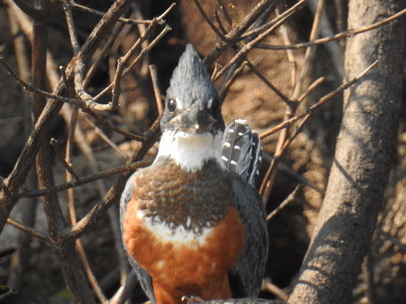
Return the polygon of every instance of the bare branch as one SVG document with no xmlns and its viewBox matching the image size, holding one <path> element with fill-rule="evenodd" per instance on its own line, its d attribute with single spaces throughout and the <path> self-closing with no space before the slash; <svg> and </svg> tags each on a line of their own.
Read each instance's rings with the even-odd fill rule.
<svg viewBox="0 0 406 304">
<path fill-rule="evenodd" d="M 44 10 L 36 8 L 27 4 L 26 3 L 24 0 L 13 0 L 18 7 L 26 14 L 34 19 L 38 21 L 44 20 L 45 16 Z"/>
<path fill-rule="evenodd" d="M 17 292 L 15 289 L 11 288 L 4 292 L 5 293 L 0 294 L 0 301 L 4 301 L 5 300 L 9 297 L 14 295 L 18 293 Z"/>
<path fill-rule="evenodd" d="M 117 291 L 108 303 L 109 304 L 121 304 L 125 302 L 125 300 L 129 298 L 133 290 L 138 282 L 134 271 L 131 271 L 126 280 L 125 284 L 118 289 Z"/>
<path fill-rule="evenodd" d="M 137 141 L 143 141 L 144 139 L 142 136 L 131 133 L 117 127 L 112 124 L 96 113 L 92 110 L 88 108 L 87 104 L 84 104 L 82 100 L 65 97 L 53 94 L 42 90 L 35 87 L 31 84 L 26 82 L 19 77 L 1 54 L 0 57 L 0 63 L 5 67 L 9 74 L 11 76 L 25 89 L 32 92 L 39 94 L 46 97 L 57 101 L 64 102 L 76 105 L 80 107 L 81 109 L 94 118 L 101 124 L 110 129 L 128 138 L 133 139 Z"/>
<path fill-rule="evenodd" d="M 154 65 L 149 65 L 149 69 L 154 91 L 155 99 L 158 111 L 158 114 L 161 115 L 163 114 L 163 106 L 162 101 L 161 94 L 159 90 L 158 78 L 157 73 L 156 66 Z"/>
<path fill-rule="evenodd" d="M 406 244 L 403 244 L 400 240 L 388 233 L 384 231 L 381 227 L 377 226 L 375 230 L 379 235 L 387 240 L 388 240 L 398 247 L 405 253 L 406 253 Z"/>
<path fill-rule="evenodd" d="M 88 13 L 99 16 L 103 17 L 105 14 L 105 12 L 102 12 L 88 7 L 75 2 L 76 1 L 70 1 L 70 3 L 71 7 Z M 151 20 L 137 20 L 129 18 L 126 18 L 120 17 L 117 21 L 127 24 L 149 24 L 153 21 Z"/>
<path fill-rule="evenodd" d="M 48 238 L 40 233 L 36 231 L 32 228 L 27 226 L 10 216 L 7 220 L 7 223 L 11 225 L 20 230 L 25 232 L 31 236 L 38 238 L 42 240 L 48 240 Z"/>
<path fill-rule="evenodd" d="M 281 14 L 279 14 L 273 19 L 267 23 L 261 26 L 257 27 L 252 30 L 248 32 L 243 34 L 240 39 L 248 39 L 254 37 L 263 32 L 267 30 L 287 17 L 288 17 L 295 13 L 299 10 L 305 5 L 308 0 L 302 0 L 300 1 L 299 1 L 294 5 L 290 8 L 285 11 Z"/>
<path fill-rule="evenodd" d="M 259 34 L 256 38 L 245 44 L 231 60 L 217 73 L 216 78 L 221 76 L 234 64 L 243 57 L 245 57 L 252 48 L 258 43 L 267 37 L 271 33 L 288 20 L 288 18 L 300 8 L 307 0 L 303 0 L 294 5 L 293 7 L 277 17 L 278 21 L 274 23 L 271 27 L 264 31 Z M 206 57 L 205 62 L 209 63 L 212 57 L 208 58 L 210 54 Z M 218 52 L 223 49 L 224 48 L 219 48 Z M 220 52 L 216 58 L 221 54 Z M 224 49 L 225 51 L 225 46 Z"/>
<path fill-rule="evenodd" d="M 298 191 L 302 189 L 301 185 L 298 185 L 290 195 L 275 209 L 267 216 L 267 221 L 271 220 L 275 215 L 279 213 L 282 209 L 292 202 L 293 202 L 296 197 L 297 197 Z"/>
<path fill-rule="evenodd" d="M 265 76 L 261 74 L 255 66 L 249 61 L 247 61 L 247 64 L 251 71 L 263 82 L 273 91 L 274 91 L 277 96 L 284 102 L 288 105 L 292 105 L 292 101 L 287 97 L 270 82 Z"/>
<path fill-rule="evenodd" d="M 274 284 L 268 279 L 264 279 L 263 282 L 263 288 L 276 296 L 285 302 L 288 300 L 288 296 L 284 291 Z"/>
<path fill-rule="evenodd" d="M 242 39 L 242 35 L 258 18 L 268 7 L 274 4 L 274 0 L 263 0 L 258 3 L 250 13 L 243 19 L 241 23 L 237 25 L 234 29 L 227 34 L 224 39 L 217 43 L 213 50 L 208 54 L 204 60 L 206 64 L 210 65 L 226 50 L 231 46 Z M 301 0 L 293 7 L 287 11 L 291 12 L 292 9 L 295 10 L 304 5 L 307 0 Z M 286 18 L 287 13 L 283 13 L 280 18 Z M 280 23 L 279 18 L 276 23 Z M 262 33 L 262 29 L 257 31 Z M 256 33 L 251 33 L 251 35 L 255 35 Z"/>
<path fill-rule="evenodd" d="M 260 135 L 261 140 L 289 126 L 293 123 L 309 114 L 313 112 L 323 105 L 332 98 L 343 91 L 347 89 L 361 79 L 373 68 L 380 62 L 376 61 L 372 64 L 364 71 L 359 75 L 348 82 L 345 83 L 339 87 L 335 90 L 322 97 L 317 103 L 309 107 L 305 113 L 295 116 L 288 120 L 265 132 Z"/>
<path fill-rule="evenodd" d="M 306 54 L 305 52 L 304 62 L 298 78 L 292 95 L 292 100 L 297 100 L 302 93 L 302 89 L 304 82 L 309 76 L 311 67 L 311 63 L 313 59 L 315 52 L 316 48 L 314 46 L 306 48 Z M 317 3 L 317 7 L 313 22 L 309 40 L 313 40 L 318 38 L 320 34 L 321 28 L 321 21 L 324 9 L 324 0 L 318 0 Z"/>
<path fill-rule="evenodd" d="M 225 39 L 225 37 L 221 31 L 215 26 L 211 20 L 207 15 L 203 9 L 201 5 L 199 0 L 193 0 L 195 3 L 201 14 L 205 20 L 212 29 L 216 34 L 218 36 L 223 40 Z"/>
<path fill-rule="evenodd" d="M 17 199 L 16 192 L 25 179 L 37 152 L 40 147 L 45 140 L 48 128 L 53 119 L 54 119 L 62 106 L 62 103 L 58 102 L 49 101 L 42 112 L 18 160 L 9 176 L 4 181 L 4 188 L 8 189 L 7 194 L 5 190 L 0 196 L 0 231 L 2 231 L 7 218 Z M 91 56 L 96 48 L 102 41 L 119 16 L 127 9 L 131 1 L 127 0 L 118 0 L 114 2 L 105 16 L 97 25 L 81 49 L 79 56 L 85 59 Z M 76 59 L 75 57 L 68 66 L 66 70 L 66 74 L 69 79 L 72 76 L 73 70 L 72 68 Z M 62 80 L 53 92 L 57 96 L 65 86 Z M 8 1 L 10 6 L 14 2 Z"/>
<path fill-rule="evenodd" d="M 138 162 L 116 168 L 107 170 L 97 173 L 92 174 L 87 176 L 81 177 L 78 180 L 64 183 L 50 188 L 41 189 L 37 190 L 29 190 L 21 193 L 18 197 L 37 197 L 47 195 L 83 185 L 94 181 L 103 178 L 122 173 L 130 172 L 147 166 L 151 164 L 153 160 L 143 160 Z"/>
<path fill-rule="evenodd" d="M 124 187 L 126 181 L 128 177 L 128 174 L 123 174 L 118 180 L 116 184 L 110 188 L 103 198 L 102 202 L 92 208 L 92 210 L 73 227 L 70 232 L 65 235 L 65 240 L 78 237 L 96 221 L 107 208 L 111 206 L 115 201 L 121 193 Z M 134 152 L 133 156 L 130 160 L 130 162 L 140 162 L 141 160 L 156 141 L 158 134 L 160 117 L 159 116 L 149 130 L 150 134 L 149 138 L 138 147 L 137 151 Z"/>
<path fill-rule="evenodd" d="M 368 300 L 368 304 L 378 304 L 377 300 L 376 289 L 374 281 L 374 268 L 371 250 L 369 248 L 368 252 L 364 258 L 364 261 L 362 265 L 363 280 L 364 280 L 366 286 L 366 290 L 365 294 L 366 294 Z"/>
<path fill-rule="evenodd" d="M 247 61 L 243 61 L 243 63 L 237 68 L 235 70 L 225 83 L 223 87 L 221 89 L 219 93 L 219 100 L 222 102 L 227 94 L 231 86 L 238 77 L 243 71 L 244 69 L 247 65 Z M 216 73 L 216 71 L 215 70 L 212 77 L 215 77 Z"/>
<path fill-rule="evenodd" d="M 352 37 L 359 34 L 367 32 L 382 26 L 395 20 L 401 17 L 406 14 L 406 9 L 403 10 L 381 21 L 372 24 L 368 26 L 362 27 L 358 29 L 350 29 L 350 30 L 335 34 L 334 36 L 322 38 L 307 42 L 299 43 L 291 45 L 271 45 L 257 44 L 255 48 L 260 48 L 272 50 L 278 50 L 295 49 L 306 48 L 312 46 L 324 44 L 328 43 L 328 42 L 345 38 Z"/>
<path fill-rule="evenodd" d="M 73 176 L 74 176 L 77 181 L 80 181 L 80 179 L 74 171 L 71 165 L 65 159 L 62 152 L 59 147 L 57 139 L 51 138 L 50 143 L 54 149 L 57 155 L 67 171 Z"/>
</svg>

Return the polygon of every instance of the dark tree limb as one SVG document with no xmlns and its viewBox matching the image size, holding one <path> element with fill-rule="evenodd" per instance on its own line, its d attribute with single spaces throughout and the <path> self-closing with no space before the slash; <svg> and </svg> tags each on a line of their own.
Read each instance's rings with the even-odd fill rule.
<svg viewBox="0 0 406 304">
<path fill-rule="evenodd" d="M 45 14 L 43 10 L 33 6 L 27 4 L 25 0 L 13 0 L 18 7 L 26 14 L 32 18 L 37 21 L 43 21 L 45 17 Z"/>
<path fill-rule="evenodd" d="M 343 120 L 336 147 L 335 155 L 324 200 L 307 254 L 304 261 L 298 281 L 287 303 L 350 303 L 353 288 L 376 225 L 377 217 L 382 205 L 384 192 L 390 170 L 394 160 L 399 113 L 399 107 L 402 94 L 402 64 L 405 54 L 405 41 L 403 37 L 405 20 L 399 19 L 391 24 L 352 38 L 347 41 L 345 69 L 347 77 L 351 78 L 375 60 L 380 60 L 380 65 L 345 93 Z M 377 0 L 371 1 L 349 0 L 349 27 L 358 28 L 395 13 L 399 9 L 405 7 L 405 1 L 389 1 Z"/>
<path fill-rule="evenodd" d="M 18 199 L 18 190 L 24 182 L 30 168 L 39 149 L 46 139 L 47 132 L 50 125 L 62 106 L 62 102 L 51 100 L 48 101 L 30 135 L 11 173 L 3 182 L 2 188 L 0 192 L 0 232 L 2 231 L 8 216 Z M 83 57 L 84 61 L 88 59 L 94 52 L 114 25 L 117 20 L 127 9 L 131 2 L 128 0 L 116 0 L 105 15 L 100 21 L 82 47 L 78 55 L 71 61 L 66 70 L 66 76 L 69 78 L 73 76 L 73 67 L 78 56 Z M 64 89 L 65 84 L 62 79 L 53 93 L 57 95 Z"/>
</svg>

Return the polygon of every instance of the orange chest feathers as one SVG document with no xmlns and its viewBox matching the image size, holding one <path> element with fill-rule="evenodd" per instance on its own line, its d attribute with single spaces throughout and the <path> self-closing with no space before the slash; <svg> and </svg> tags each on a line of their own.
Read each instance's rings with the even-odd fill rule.
<svg viewBox="0 0 406 304">
<path fill-rule="evenodd" d="M 236 211 L 230 203 L 231 196 L 230 187 L 223 178 L 214 172 L 208 172 L 205 177 L 198 176 L 191 182 L 190 177 L 179 175 L 175 182 L 171 176 L 170 180 L 165 180 L 163 173 L 146 180 L 145 175 L 150 171 L 136 177 L 131 200 L 127 206 L 123 225 L 125 246 L 128 252 L 140 266 L 148 272 L 152 279 L 155 297 L 158 304 L 174 304 L 181 303 L 182 296 L 198 296 L 204 299 L 223 299 L 231 297 L 231 293 L 227 274 L 235 269 L 240 254 L 244 245 L 244 226 Z"/>
</svg>

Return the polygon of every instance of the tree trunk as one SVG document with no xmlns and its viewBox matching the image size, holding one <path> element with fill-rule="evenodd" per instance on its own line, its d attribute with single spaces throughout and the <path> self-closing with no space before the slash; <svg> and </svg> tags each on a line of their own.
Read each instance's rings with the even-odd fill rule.
<svg viewBox="0 0 406 304">
<path fill-rule="evenodd" d="M 383 196 L 389 173 L 394 159 L 400 100 L 402 95 L 402 69 L 405 52 L 404 19 L 351 38 L 347 39 L 345 66 L 347 78 L 351 79 L 360 73 L 376 60 L 380 60 L 380 64 L 345 94 L 344 98 L 343 121 L 337 141 L 336 150 L 325 197 L 313 235 L 311 243 L 303 264 L 298 282 L 291 295 L 288 303 L 350 303 L 352 289 L 369 245 L 376 224 L 377 216 L 382 206 Z M 348 27 L 353 29 L 372 24 L 392 14 L 405 7 L 405 1 L 387 0 L 349 0 Z"/>
</svg>

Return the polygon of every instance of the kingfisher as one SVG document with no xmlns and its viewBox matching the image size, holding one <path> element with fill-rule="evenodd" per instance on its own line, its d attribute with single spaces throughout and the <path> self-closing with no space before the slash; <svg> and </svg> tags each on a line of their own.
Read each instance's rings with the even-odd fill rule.
<svg viewBox="0 0 406 304">
<path fill-rule="evenodd" d="M 205 66 L 192 45 L 188 44 L 173 73 L 166 96 L 164 112 L 160 122 L 162 134 L 156 159 L 151 166 L 136 171 L 128 180 L 121 198 L 120 207 L 120 218 L 124 247 L 142 288 L 152 304 L 182 304 L 193 298 L 202 300 L 223 299 L 234 297 L 257 297 L 264 274 L 268 251 L 268 237 L 265 212 L 261 198 L 252 184 L 252 177 L 256 175 L 256 166 L 252 164 L 258 159 L 259 140 L 244 121 L 238 120 L 226 129 L 217 92 Z"/>
</svg>

